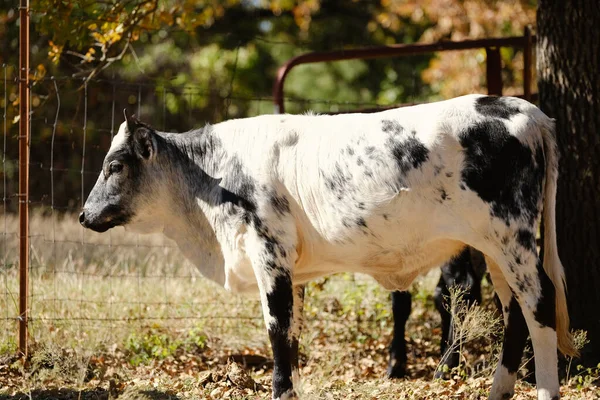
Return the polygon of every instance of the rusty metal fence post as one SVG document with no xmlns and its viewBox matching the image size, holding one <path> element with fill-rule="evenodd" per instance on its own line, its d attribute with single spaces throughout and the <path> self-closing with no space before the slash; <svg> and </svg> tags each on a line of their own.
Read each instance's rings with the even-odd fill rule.
<svg viewBox="0 0 600 400">
<path fill-rule="evenodd" d="M 359 59 L 372 59 L 404 56 L 449 51 L 481 49 L 486 49 L 486 71 L 488 94 L 502 95 L 503 88 L 502 75 L 502 63 L 500 48 L 505 47 L 523 48 L 524 52 L 524 92 L 522 97 L 530 101 L 536 96 L 531 92 L 532 70 L 531 66 L 532 58 L 532 49 L 535 42 L 535 37 L 532 33 L 531 28 L 527 26 L 523 36 L 480 39 L 471 39 L 460 41 L 446 41 L 424 44 L 400 44 L 384 46 L 338 50 L 326 52 L 312 52 L 301 54 L 290 59 L 279 68 L 273 86 L 273 92 L 274 114 L 285 113 L 284 85 L 286 77 L 294 67 L 304 64 Z M 364 112 L 376 111 L 372 110 L 360 110 Z"/>
<path fill-rule="evenodd" d="M 502 63 L 500 51 L 500 47 L 485 47 L 486 55 L 486 77 L 488 93 L 490 95 L 494 95 L 501 96 L 503 87 L 502 78 Z"/>
<path fill-rule="evenodd" d="M 532 61 L 533 45 L 534 37 L 533 39 L 532 29 L 530 25 L 525 27 L 524 36 L 525 44 L 524 42 L 523 57 L 523 75 L 524 97 L 525 100 L 530 101 L 532 100 L 532 91 L 531 87 L 532 79 Z"/>
<path fill-rule="evenodd" d="M 29 269 L 29 217 L 28 213 L 29 193 L 29 67 L 29 0 L 20 0 L 20 50 L 19 73 L 19 177 L 19 281 L 20 288 L 19 297 L 19 352 L 21 356 L 26 357 L 28 352 L 28 301 L 29 279 L 28 275 Z"/>
</svg>

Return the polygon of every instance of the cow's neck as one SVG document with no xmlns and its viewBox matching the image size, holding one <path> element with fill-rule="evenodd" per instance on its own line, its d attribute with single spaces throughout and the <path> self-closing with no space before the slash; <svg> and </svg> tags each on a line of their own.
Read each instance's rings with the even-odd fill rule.
<svg viewBox="0 0 600 400">
<path fill-rule="evenodd" d="M 208 125 L 198 130 L 179 134 L 162 134 L 164 140 L 163 145 L 170 163 L 174 162 L 178 164 L 177 167 L 185 175 L 190 175 L 197 184 L 209 184 L 214 183 L 208 178 L 219 170 L 220 164 L 223 160 L 224 154 L 219 140 L 216 136 L 212 126 Z"/>
<path fill-rule="evenodd" d="M 184 209 L 182 214 L 177 215 L 173 213 L 172 218 L 165 223 L 163 232 L 166 236 L 175 241 L 185 257 L 195 265 L 204 276 L 224 286 L 225 278 L 223 257 L 220 246 L 211 227 L 206 218 L 201 211 L 197 212 L 190 212 Z"/>
<path fill-rule="evenodd" d="M 213 217 L 205 205 L 210 199 L 210 193 L 218 182 L 207 174 L 204 169 L 206 164 L 205 159 L 210 157 L 211 147 L 206 144 L 207 136 L 203 134 L 181 134 L 174 137 L 167 137 L 160 151 L 164 152 L 158 163 L 157 173 L 165 175 L 159 180 L 165 183 L 163 188 L 159 192 L 157 202 L 168 202 L 160 207 L 170 209 L 169 214 L 163 221 L 164 226 L 163 231 L 165 235 L 175 241 L 185 256 L 198 267 L 202 274 L 222 285 L 224 284 L 224 264 L 222 252 L 212 223 Z"/>
</svg>

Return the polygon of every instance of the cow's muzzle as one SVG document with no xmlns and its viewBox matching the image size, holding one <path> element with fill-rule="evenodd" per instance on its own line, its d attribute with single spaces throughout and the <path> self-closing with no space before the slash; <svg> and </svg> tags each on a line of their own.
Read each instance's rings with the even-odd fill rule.
<svg viewBox="0 0 600 400">
<path fill-rule="evenodd" d="M 79 221 L 82 226 L 93 231 L 102 233 L 118 225 L 115 221 L 110 221 L 97 223 L 86 217 L 85 210 L 80 213 L 79 217 Z"/>
</svg>

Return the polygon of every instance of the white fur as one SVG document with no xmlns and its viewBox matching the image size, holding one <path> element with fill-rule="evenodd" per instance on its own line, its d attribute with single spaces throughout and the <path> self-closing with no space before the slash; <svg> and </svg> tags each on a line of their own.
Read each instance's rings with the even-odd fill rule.
<svg viewBox="0 0 600 400">
<path fill-rule="evenodd" d="M 110 148 L 108 154 L 112 153 L 113 152 L 124 144 L 127 138 L 128 133 L 127 130 L 127 122 L 123 122 L 120 126 L 118 131 L 116 135 L 112 139 Z"/>
</svg>

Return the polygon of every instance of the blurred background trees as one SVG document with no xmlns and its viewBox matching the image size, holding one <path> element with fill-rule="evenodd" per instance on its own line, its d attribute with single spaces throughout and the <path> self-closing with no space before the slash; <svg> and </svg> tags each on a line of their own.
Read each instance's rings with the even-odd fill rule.
<svg viewBox="0 0 600 400">
<path fill-rule="evenodd" d="M 296 1 L 274 0 L 182 0 L 127 0 L 83 1 L 42 0 L 32 3 L 32 65 L 38 66 L 38 76 L 67 74 L 82 77 L 116 77 L 138 82 L 146 80 L 174 80 L 179 84 L 191 84 L 208 93 L 227 94 L 235 70 L 233 93 L 269 97 L 276 68 L 293 55 L 312 50 L 328 50 L 365 46 L 516 35 L 522 34 L 525 25 L 535 23 L 535 1 L 515 0 L 490 1 L 472 0 L 381 1 L 311 0 Z M 353 61 L 301 67 L 291 75 L 287 95 L 332 101 L 390 104 L 452 96 L 482 90 L 485 55 L 483 50 L 389 60 Z M 12 6 L 0 11 L 0 17 L 4 22 L 0 36 L 3 40 L 2 62 L 16 66 L 18 58 L 17 0 Z M 506 65 L 505 85 L 509 93 L 520 84 L 520 75 L 511 72 L 522 68 L 522 57 L 506 48 L 503 54 Z M 251 111 L 242 108 L 232 111 L 232 116 L 245 116 Z M 198 109 L 207 108 L 207 103 L 193 105 Z M 11 6 L 10 0 L 1 7 Z"/>
<path fill-rule="evenodd" d="M 290 1 L 284 0 L 86 0 L 80 1 L 40 0 L 31 3 L 32 146 L 31 151 L 34 204 L 48 205 L 51 182 L 55 184 L 55 209 L 74 209 L 80 205 L 82 188 L 84 194 L 90 189 L 106 148 L 121 121 L 121 111 L 126 108 L 160 129 L 182 131 L 211 122 L 272 112 L 271 91 L 277 68 L 292 56 L 310 51 L 496 36 L 521 35 L 525 25 L 535 22 L 535 2 L 522 0 L 483 1 L 479 0 L 373 1 L 319 0 Z M 296 113 L 309 109 L 325 112 L 435 100 L 473 92 L 485 92 L 485 52 L 481 50 L 375 60 L 358 60 L 300 66 L 291 72 L 286 82 L 286 111 Z M 6 116 L 8 123 L 7 167 L 5 173 L 15 177 L 16 139 L 18 99 L 16 82 L 12 78 L 18 63 L 18 0 L 9 0 L 0 5 L 1 62 L 8 77 L 3 87 L 7 93 Z M 503 49 L 505 93 L 520 93 L 522 84 L 522 54 L 511 49 Z M 53 153 L 53 175 L 48 171 Z"/>
</svg>

